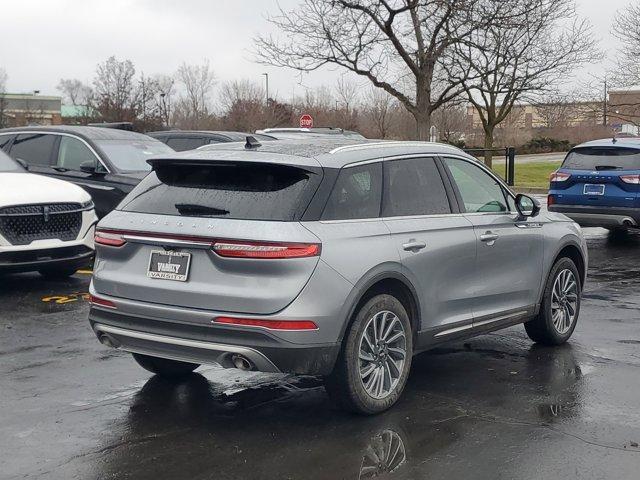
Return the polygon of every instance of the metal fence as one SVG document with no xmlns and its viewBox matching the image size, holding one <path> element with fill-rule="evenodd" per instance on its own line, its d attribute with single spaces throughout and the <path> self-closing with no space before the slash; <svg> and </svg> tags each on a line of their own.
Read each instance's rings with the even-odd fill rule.
<svg viewBox="0 0 640 480">
<path fill-rule="evenodd" d="M 505 170 L 503 178 L 507 184 L 512 187 L 515 183 L 515 147 L 507 147 L 505 148 L 485 149 L 481 148 L 465 149 L 465 152 L 477 158 L 481 159 L 486 153 L 490 152 L 498 156 L 504 156 L 505 162 Z"/>
</svg>

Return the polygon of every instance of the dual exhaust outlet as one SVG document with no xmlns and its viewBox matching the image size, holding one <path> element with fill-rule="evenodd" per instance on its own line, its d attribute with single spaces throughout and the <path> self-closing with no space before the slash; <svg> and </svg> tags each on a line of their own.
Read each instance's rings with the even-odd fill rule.
<svg viewBox="0 0 640 480">
<path fill-rule="evenodd" d="M 224 362 L 223 366 L 236 368 L 245 371 L 251 371 L 257 369 L 253 362 L 243 355 L 239 354 L 232 354 L 229 361 Z M 120 348 L 121 344 L 114 336 L 103 332 L 98 337 L 101 344 L 111 348 Z"/>
</svg>

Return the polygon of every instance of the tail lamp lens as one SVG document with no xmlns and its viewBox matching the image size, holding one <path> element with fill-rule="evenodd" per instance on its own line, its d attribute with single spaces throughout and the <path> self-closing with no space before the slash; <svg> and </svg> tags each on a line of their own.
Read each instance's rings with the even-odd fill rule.
<svg viewBox="0 0 640 480">
<path fill-rule="evenodd" d="M 97 230 L 95 234 L 94 239 L 95 243 L 97 244 L 115 247 L 119 247 L 123 246 L 126 242 L 121 233 L 105 230 Z"/>
<path fill-rule="evenodd" d="M 111 301 L 103 298 L 98 297 L 94 295 L 90 295 L 89 300 L 90 304 L 97 306 L 108 308 L 115 309 L 117 308 L 114 302 Z"/>
<path fill-rule="evenodd" d="M 563 182 L 568 180 L 571 176 L 570 174 L 562 172 L 557 171 L 550 173 L 550 182 Z"/>
<path fill-rule="evenodd" d="M 634 174 L 630 175 L 621 175 L 620 178 L 624 183 L 637 185 L 640 184 L 640 175 Z"/>
<path fill-rule="evenodd" d="M 213 244 L 213 250 L 219 255 L 223 257 L 266 259 L 298 258 L 318 256 L 320 253 L 320 244 L 280 243 L 246 242 L 224 241 L 218 241 Z"/>
<path fill-rule="evenodd" d="M 217 323 L 242 326 L 259 327 L 266 328 L 272 330 L 288 331 L 297 330 L 317 330 L 318 328 L 316 324 L 312 321 L 306 320 L 288 320 L 258 319 L 227 317 L 218 317 L 213 320 L 213 323 Z"/>
</svg>

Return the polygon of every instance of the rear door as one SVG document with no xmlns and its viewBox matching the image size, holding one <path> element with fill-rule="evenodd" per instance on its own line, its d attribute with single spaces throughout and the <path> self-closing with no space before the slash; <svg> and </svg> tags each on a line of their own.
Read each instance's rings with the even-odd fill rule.
<svg viewBox="0 0 640 480">
<path fill-rule="evenodd" d="M 559 171 L 561 175 L 553 175 L 551 188 L 555 203 L 569 205 L 581 205 L 599 207 L 640 207 L 640 200 L 637 194 L 640 190 L 638 178 L 640 174 L 640 149 L 607 146 L 605 147 L 582 147 L 574 149 L 568 154 Z"/>
<path fill-rule="evenodd" d="M 17 135 L 10 148 L 10 154 L 14 159 L 24 161 L 28 166 L 30 172 L 50 175 L 54 172 L 52 167 L 57 149 L 58 136 L 45 133 L 29 133 L 25 132 Z"/>
<path fill-rule="evenodd" d="M 476 278 L 472 267 L 476 258 L 476 239 L 472 223 L 458 212 L 456 206 L 450 202 L 444 182 L 435 159 L 429 156 L 385 161 L 384 194 L 382 213 L 385 222 L 391 232 L 392 240 L 420 295 L 422 325 L 420 330 L 430 332 L 434 335 L 445 333 L 448 339 L 455 329 L 461 332 L 471 325 L 473 318 L 473 289 Z"/>
<path fill-rule="evenodd" d="M 543 253 L 543 224 L 536 219 L 520 220 L 511 197 L 492 174 L 472 160 L 446 157 L 442 159 L 446 166 L 458 195 L 459 203 L 465 210 L 465 217 L 474 225 L 477 249 L 472 292 L 474 307 L 474 324 L 479 325 L 504 315 L 529 313 L 538 301 L 542 275 Z"/>
<path fill-rule="evenodd" d="M 114 211 L 100 223 L 101 232 L 108 240 L 99 245 L 93 280 L 97 292 L 123 298 L 168 305 L 238 313 L 268 314 L 279 311 L 295 299 L 311 276 L 318 262 L 320 250 L 318 238 L 300 224 L 299 220 L 322 178 L 321 168 L 246 162 L 219 162 L 212 164 L 159 166 L 135 188 L 120 207 L 122 211 Z M 179 263 L 188 267 L 173 267 Z"/>
</svg>

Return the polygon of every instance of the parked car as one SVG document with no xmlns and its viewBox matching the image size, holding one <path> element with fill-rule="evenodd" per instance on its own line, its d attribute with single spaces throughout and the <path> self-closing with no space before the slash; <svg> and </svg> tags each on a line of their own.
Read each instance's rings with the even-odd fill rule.
<svg viewBox="0 0 640 480">
<path fill-rule="evenodd" d="M 577 146 L 569 151 L 560 168 L 551 174 L 548 201 L 548 207 L 550 211 L 563 213 L 583 226 L 593 226 L 614 229 L 625 229 L 640 226 L 640 139 L 635 138 L 593 140 Z"/>
<path fill-rule="evenodd" d="M 82 189 L 67 182 L 29 173 L 15 161 L 0 151 L 0 273 L 38 271 L 45 277 L 62 278 L 74 274 L 78 268 L 85 266 L 90 262 L 94 252 L 93 246 L 94 228 L 97 220 L 90 195 Z"/>
<path fill-rule="evenodd" d="M 280 139 L 288 139 L 315 138 L 329 136 L 337 136 L 356 139 L 364 139 L 364 136 L 357 132 L 335 127 L 319 127 L 307 128 L 285 127 L 281 127 L 277 128 L 268 128 L 256 131 L 256 134 L 268 135 Z"/>
<path fill-rule="evenodd" d="M 174 130 L 168 131 L 147 132 L 148 135 L 161 141 L 169 146 L 176 151 L 182 151 L 193 150 L 206 145 L 220 143 L 245 141 L 248 135 L 254 136 L 259 142 L 266 141 L 275 140 L 274 136 L 228 131 L 193 131 Z"/>
<path fill-rule="evenodd" d="M 576 325 L 587 267 L 587 247 L 579 227 L 563 215 L 541 212 L 537 201 L 524 195 L 514 195 L 494 173 L 456 147 L 431 143 L 354 141 L 343 139 L 270 142 L 258 145 L 225 144 L 216 149 L 161 155 L 149 160 L 154 169 L 115 210 L 101 221 L 96 234 L 97 258 L 91 288 L 90 322 L 101 343 L 131 352 L 142 367 L 169 378 L 188 374 L 201 364 L 214 362 L 241 369 L 326 376 L 326 387 L 346 408 L 368 414 L 382 411 L 395 403 L 405 386 L 413 355 L 444 342 L 465 338 L 522 323 L 532 340 L 554 346 L 568 341 Z"/>
<path fill-rule="evenodd" d="M 154 154 L 173 152 L 169 147 L 159 141 L 142 134 L 114 129 L 84 126 L 57 126 L 41 127 L 19 127 L 0 130 L 0 148 L 22 164 L 31 172 L 69 181 L 84 188 L 93 198 L 98 216 L 102 217 L 112 210 L 151 169 L 145 160 Z"/>
</svg>

